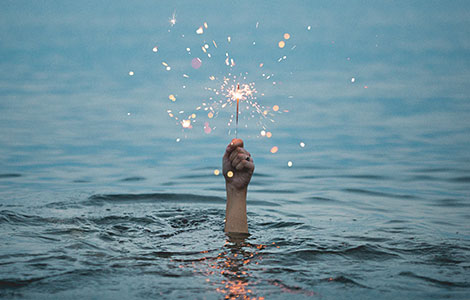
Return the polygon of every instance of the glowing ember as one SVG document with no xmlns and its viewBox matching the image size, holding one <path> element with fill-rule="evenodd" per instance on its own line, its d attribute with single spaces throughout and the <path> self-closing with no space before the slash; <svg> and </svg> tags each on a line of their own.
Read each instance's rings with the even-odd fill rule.
<svg viewBox="0 0 470 300">
<path fill-rule="evenodd" d="M 134 72 L 133 71 L 129 71 L 128 75 L 129 73 L 129 76 L 133 76 L 134 74 Z"/>
<path fill-rule="evenodd" d="M 353 76 L 351 79 L 351 83 L 354 83 L 355 82 L 355 78 Z"/>
<path fill-rule="evenodd" d="M 264 130 L 263 130 L 260 132 L 261 136 L 265 136 L 266 135 L 266 131 Z"/>
<path fill-rule="evenodd" d="M 172 15 L 172 16 L 169 21 L 172 27 L 176 24 L 176 13 L 175 11 Z"/>
<path fill-rule="evenodd" d="M 220 173 L 221 172 L 217 169 L 216 168 L 213 172 L 215 176 L 218 176 Z"/>
<path fill-rule="evenodd" d="M 272 137 L 272 133 L 270 132 L 266 132 L 266 137 L 271 138 Z"/>
<path fill-rule="evenodd" d="M 274 154 L 274 153 L 278 152 L 278 148 L 279 147 L 275 146 L 271 148 L 270 152 Z"/>
<path fill-rule="evenodd" d="M 188 118 L 188 120 L 183 120 L 181 123 L 184 129 L 185 128 L 191 128 L 191 122 Z"/>
<path fill-rule="evenodd" d="M 210 127 L 208 122 L 205 122 L 204 127 L 204 131 L 206 134 L 210 134 L 212 130 L 211 127 Z"/>
<path fill-rule="evenodd" d="M 282 49 L 283 48 L 285 47 L 285 42 L 283 41 L 279 41 L 278 46 L 278 47 Z"/>
<path fill-rule="evenodd" d="M 305 147 L 305 143 L 304 142 L 300 142 L 300 147 L 303 147 L 301 148 Z"/>
<path fill-rule="evenodd" d="M 204 31 L 202 26 L 200 26 L 196 31 L 196 33 L 200 35 L 201 33 L 202 35 Z"/>
<path fill-rule="evenodd" d="M 228 171 L 227 173 L 227 177 L 231 178 L 232 176 L 233 178 L 233 174 L 234 175 L 232 171 Z"/>
<path fill-rule="evenodd" d="M 154 52 L 158 52 L 158 47 L 156 46 L 154 47 L 153 47 L 152 51 Z"/>
<path fill-rule="evenodd" d="M 290 34 L 289 33 L 285 33 L 283 36 L 285 40 L 291 39 L 290 38 Z"/>
<path fill-rule="evenodd" d="M 195 69 L 199 69 L 201 67 L 202 63 L 201 59 L 197 58 L 193 58 L 191 62 L 191 66 Z"/>
<path fill-rule="evenodd" d="M 279 110 L 279 106 L 278 105 L 274 105 L 273 107 L 273 111 L 278 111 Z"/>
<path fill-rule="evenodd" d="M 311 31 L 309 30 L 311 30 L 311 26 L 309 26 L 311 25 L 307 26 L 307 30 Z"/>
<path fill-rule="evenodd" d="M 289 166 L 287 167 L 292 167 L 293 164 L 292 161 L 288 161 L 287 165 Z"/>
<path fill-rule="evenodd" d="M 176 97 L 172 94 L 170 94 L 169 97 L 170 100 L 174 102 L 176 101 Z"/>
</svg>

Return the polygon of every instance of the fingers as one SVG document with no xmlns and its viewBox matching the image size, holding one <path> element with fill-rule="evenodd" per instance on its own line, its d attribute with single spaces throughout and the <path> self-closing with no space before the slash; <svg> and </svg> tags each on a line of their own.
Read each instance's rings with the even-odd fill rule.
<svg viewBox="0 0 470 300">
<path fill-rule="evenodd" d="M 243 169 L 250 170 L 254 170 L 254 164 L 252 160 L 250 158 L 250 161 L 246 160 L 241 160 L 234 168 L 238 171 L 245 170 Z"/>
<path fill-rule="evenodd" d="M 238 147 L 239 147 L 243 148 L 244 145 L 243 140 L 239 139 L 233 139 L 229 145 L 227 147 L 224 156 L 224 158 L 228 158 L 233 151 L 234 150 Z"/>
<path fill-rule="evenodd" d="M 232 165 L 234 168 L 242 161 L 251 161 L 251 157 L 249 153 L 245 150 L 241 148 L 236 148 L 238 149 L 234 150 L 230 156 L 230 160 Z"/>
</svg>

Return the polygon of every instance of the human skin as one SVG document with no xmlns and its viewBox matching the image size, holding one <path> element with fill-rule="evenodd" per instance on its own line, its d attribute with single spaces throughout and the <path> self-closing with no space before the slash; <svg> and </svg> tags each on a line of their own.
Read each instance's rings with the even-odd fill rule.
<svg viewBox="0 0 470 300">
<path fill-rule="evenodd" d="M 244 145 L 242 139 L 233 139 L 226 149 L 223 159 L 223 173 L 225 178 L 226 184 L 227 201 L 226 206 L 226 213 L 225 232 L 240 233 L 248 233 L 247 214 L 246 205 L 247 189 L 253 173 L 254 171 L 254 163 L 249 152 L 244 149 Z"/>
</svg>

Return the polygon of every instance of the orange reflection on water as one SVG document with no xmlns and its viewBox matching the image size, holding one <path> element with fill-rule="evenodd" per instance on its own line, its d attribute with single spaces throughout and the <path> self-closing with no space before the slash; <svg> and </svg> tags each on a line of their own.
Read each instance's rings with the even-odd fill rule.
<svg viewBox="0 0 470 300">
<path fill-rule="evenodd" d="M 311 291 L 306 291 L 299 287 L 286 285 L 281 280 L 275 279 L 264 279 L 254 274 L 260 271 L 259 263 L 261 263 L 264 248 L 280 248 L 274 242 L 270 245 L 256 244 L 252 244 L 246 241 L 248 235 L 242 234 L 227 234 L 227 239 L 219 253 L 213 253 L 218 250 L 207 250 L 198 252 L 205 256 L 190 260 L 181 259 L 172 259 L 171 261 L 177 263 L 176 267 L 182 269 L 192 268 L 192 273 L 202 275 L 204 284 L 211 288 L 210 290 L 220 294 L 223 299 L 253 299 L 262 300 L 266 297 L 257 295 L 260 291 L 259 287 L 265 288 L 266 284 L 271 285 L 281 292 L 293 294 L 303 294 L 307 296 L 312 296 L 316 294 Z"/>
</svg>

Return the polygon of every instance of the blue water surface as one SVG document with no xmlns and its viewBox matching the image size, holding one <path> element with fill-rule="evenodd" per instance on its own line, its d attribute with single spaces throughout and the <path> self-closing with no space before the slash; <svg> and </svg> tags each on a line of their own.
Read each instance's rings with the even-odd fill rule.
<svg viewBox="0 0 470 300">
<path fill-rule="evenodd" d="M 0 17 L 0 298 L 53 299 L 95 298 L 104 299 L 224 299 L 267 298 L 378 299 L 467 299 L 470 291 L 470 4 L 466 1 L 168 1 L 3 1 Z M 226 236 L 223 231 L 225 211 L 224 178 L 213 173 L 220 168 L 224 148 L 234 136 L 233 106 L 218 110 L 217 118 L 209 118 L 202 104 L 225 98 L 207 89 L 219 88 L 225 76 L 244 83 L 255 82 L 258 103 L 269 111 L 267 118 L 242 106 L 238 133 L 255 160 L 256 170 L 248 191 L 249 237 Z M 191 129 L 184 129 L 167 111 L 182 117 L 197 114 Z M 200 69 L 190 67 L 192 58 L 201 58 Z M 226 56 L 235 59 L 232 67 L 225 64 Z M 261 130 L 272 132 L 272 138 L 261 135 Z M 212 130 L 209 134 L 203 131 L 207 121 Z M 195 32 L 202 25 L 204 34 Z M 277 47 L 282 39 L 287 46 Z M 172 67 L 168 72 L 162 62 Z"/>
</svg>

